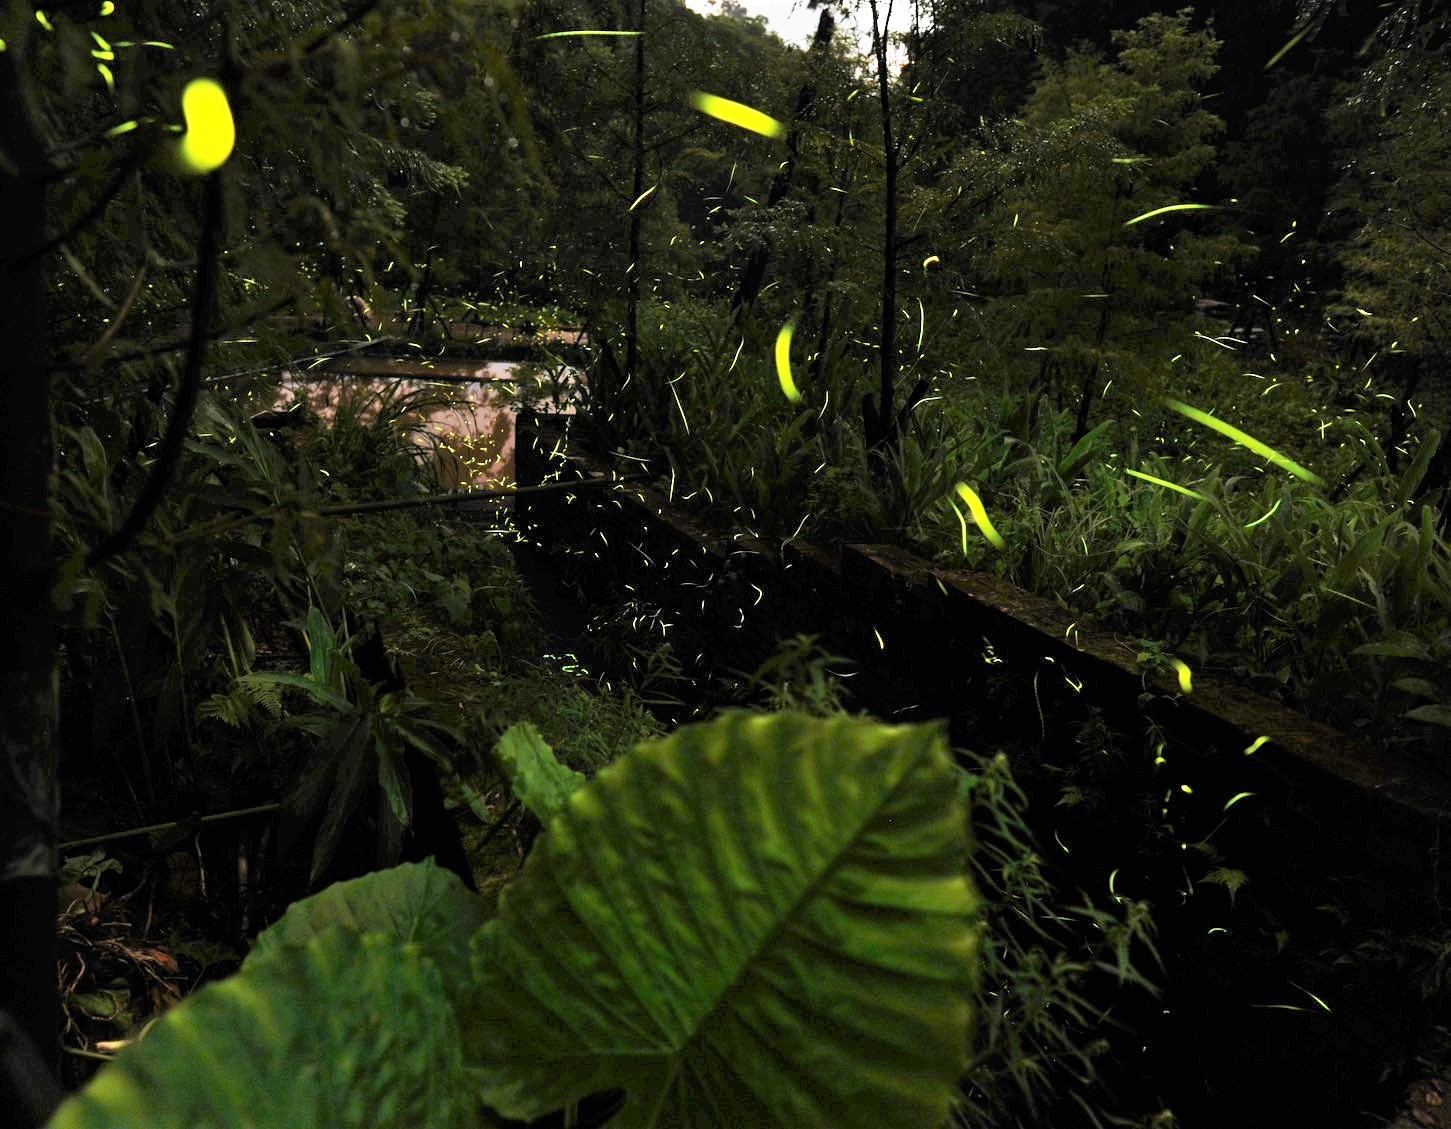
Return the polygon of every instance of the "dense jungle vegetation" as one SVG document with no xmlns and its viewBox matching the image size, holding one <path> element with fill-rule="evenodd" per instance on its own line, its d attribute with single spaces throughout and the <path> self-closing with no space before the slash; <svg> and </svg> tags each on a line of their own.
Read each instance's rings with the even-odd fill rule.
<svg viewBox="0 0 1451 1129">
<path fill-rule="evenodd" d="M 458 450 L 422 422 L 457 386 L 353 394 L 325 419 L 313 403 L 278 411 L 281 380 L 341 355 L 487 360 L 522 351 L 513 398 L 526 404 L 574 367 L 577 434 L 715 523 L 773 544 L 875 542 L 1007 580 L 1115 631 L 1142 662 L 1225 677 L 1435 772 L 1451 774 L 1451 441 L 1451 12 L 1444 3 L 858 0 L 824 2 L 809 46 L 787 45 L 735 4 L 699 12 L 675 0 L 417 0 L 413 2 L 9 0 L 0 14 L 0 333 L 4 343 L 0 735 L 0 1102 L 29 1126 L 121 1052 L 55 1124 L 532 1125 L 589 1095 L 580 1124 L 605 1124 L 623 1091 L 666 1094 L 628 1125 L 1140 1125 L 1253 1124 L 1210 1053 L 1155 1033 L 1176 958 L 1155 929 L 1176 909 L 1158 888 L 1081 887 L 1033 810 L 1083 802 L 1079 781 L 1027 794 L 1014 748 L 953 749 L 925 727 L 875 727 L 850 711 L 842 661 L 800 636 L 730 687 L 696 688 L 656 616 L 631 600 L 582 610 L 578 630 L 620 661 L 609 677 L 582 668 L 571 631 L 520 575 L 531 550 L 506 511 L 466 512 L 458 467 L 489 466 L 498 443 Z M 669 821 L 694 803 L 705 844 L 775 786 L 801 802 L 795 849 L 830 840 L 829 813 L 897 820 L 880 841 L 923 862 L 913 875 L 846 874 L 899 912 L 891 939 L 845 914 L 759 976 L 804 984 L 889 1033 L 872 1053 L 763 1005 L 709 1057 L 648 1066 L 561 1047 L 550 993 L 592 981 L 599 1049 L 616 1002 L 591 930 L 566 931 L 565 874 L 601 842 L 652 876 Z M 1193 844 L 1195 874 L 1258 947 L 1280 995 L 1236 1001 L 1318 1022 L 1303 1054 L 1350 1064 L 1265 1110 L 1346 1126 L 1390 1116 L 1411 1082 L 1447 1065 L 1450 932 L 1437 899 L 1410 933 L 1346 910 L 1336 941 L 1310 944 L 1209 833 Z M 857 935 L 945 985 L 935 998 L 830 969 Z M 779 752 L 815 742 L 860 755 L 864 782 L 832 791 Z M 1329 1027 L 1326 983 L 1378 999 L 1380 1019 Z M 688 1028 L 685 997 L 709 976 L 659 971 L 661 1009 Z M 557 1059 L 469 1060 L 468 1041 L 554 1047 Z M 1192 853 L 1145 798 L 1142 849 Z M 308 1047 L 328 1061 L 270 1087 Z M 543 940 L 557 941 L 566 972 L 539 970 Z M 1084 761 L 1117 740 L 1083 728 Z M 768 1049 L 816 1048 L 779 1071 Z M 614 903 L 585 883 L 574 908 Z M 755 770 L 708 776 L 723 755 Z M 558 915 L 525 932 L 527 904 Z"/>
</svg>

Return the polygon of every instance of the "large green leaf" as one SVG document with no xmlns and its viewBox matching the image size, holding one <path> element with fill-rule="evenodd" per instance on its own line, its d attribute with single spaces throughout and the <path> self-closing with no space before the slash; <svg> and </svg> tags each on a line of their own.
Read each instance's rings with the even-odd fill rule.
<svg viewBox="0 0 1451 1129">
<path fill-rule="evenodd" d="M 1417 707 L 1407 712 L 1403 716 L 1410 719 L 1440 726 L 1451 727 L 1451 707 L 1440 704 L 1432 704 Z"/>
<path fill-rule="evenodd" d="M 514 793 L 529 811 L 545 824 L 562 810 L 568 799 L 586 780 L 584 775 L 560 763 L 535 726 L 527 721 L 512 725 L 498 740 L 494 754 L 504 771 Z"/>
<path fill-rule="evenodd" d="M 341 692 L 330 689 L 324 684 L 309 677 L 283 672 L 250 672 L 239 676 L 237 681 L 245 685 L 262 688 L 285 686 L 303 691 L 318 703 L 328 706 L 340 713 L 347 713 L 351 708 L 351 704 Z"/>
<path fill-rule="evenodd" d="M 510 1118 L 533 1118 L 600 1089 L 623 1088 L 629 1096 L 611 1129 L 650 1127 L 934 1128 L 942 1124 L 968 1058 L 978 903 L 966 873 L 966 821 L 941 726 L 885 726 L 851 716 L 821 719 L 794 712 L 763 716 L 738 711 L 639 746 L 574 793 L 501 899 L 499 915 L 473 938 L 476 996 L 466 1052 L 483 1100 Z"/>
<path fill-rule="evenodd" d="M 206 987 L 171 1010 L 140 1043 L 126 1050 L 56 1112 L 49 1129 L 419 1129 L 450 1129 L 477 1124 L 476 1107 L 463 1067 L 459 1032 L 444 981 L 421 945 L 381 933 L 363 935 L 335 926 L 299 945 L 277 945 L 251 959 L 237 976 Z"/>
<path fill-rule="evenodd" d="M 335 693 L 343 692 L 343 684 L 339 664 L 340 651 L 337 639 L 323 612 L 315 606 L 310 606 L 304 622 L 304 635 L 309 651 L 310 668 L 308 678 L 319 686 Z"/>
<path fill-rule="evenodd" d="M 290 906 L 282 918 L 258 936 L 243 965 L 244 972 L 282 946 L 304 944 L 335 925 L 360 933 L 382 933 L 417 945 L 439 970 L 451 991 L 469 976 L 467 941 L 486 919 L 484 903 L 451 872 L 427 861 L 403 865 L 335 884 Z"/>
</svg>

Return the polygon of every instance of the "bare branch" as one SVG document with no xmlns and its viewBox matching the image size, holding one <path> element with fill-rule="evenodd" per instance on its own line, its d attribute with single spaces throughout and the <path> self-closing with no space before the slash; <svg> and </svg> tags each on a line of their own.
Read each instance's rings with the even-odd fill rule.
<svg viewBox="0 0 1451 1129">
<path fill-rule="evenodd" d="M 97 219 L 115 198 L 153 150 L 151 145 L 137 144 L 128 155 L 119 172 L 96 199 L 66 230 L 34 247 L 11 258 L 6 262 L 18 265 L 44 255 L 68 242 Z"/>
<path fill-rule="evenodd" d="M 303 50 L 304 56 L 310 57 L 320 52 L 337 37 L 359 23 L 378 6 L 378 0 L 363 0 L 336 25 L 316 36 Z"/>
<path fill-rule="evenodd" d="M 156 459 L 134 505 L 119 527 L 88 552 L 85 565 L 92 567 L 124 550 L 135 538 L 157 508 L 179 461 L 199 394 L 202 368 L 208 342 L 207 328 L 215 301 L 219 270 L 223 204 L 221 172 L 212 172 L 205 179 L 201 240 L 194 298 L 192 331 L 187 347 L 187 355 L 173 410 Z"/>
<path fill-rule="evenodd" d="M 82 355 L 83 361 L 94 357 L 112 341 L 124 323 L 141 291 L 147 275 L 148 263 L 143 260 L 130 288 L 103 334 Z"/>
<path fill-rule="evenodd" d="M 281 311 L 295 305 L 297 298 L 289 295 L 206 334 L 204 339 L 211 341 L 236 332 L 258 319 Z M 104 359 L 106 364 L 115 365 L 148 359 L 190 347 L 192 337 L 188 337 Z M 63 361 L 53 367 L 56 371 L 71 372 L 85 368 L 84 355 L 80 359 Z"/>
</svg>

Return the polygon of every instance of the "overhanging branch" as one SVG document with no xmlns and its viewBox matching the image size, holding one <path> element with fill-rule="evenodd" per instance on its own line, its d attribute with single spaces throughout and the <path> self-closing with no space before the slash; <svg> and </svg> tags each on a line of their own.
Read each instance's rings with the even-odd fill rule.
<svg viewBox="0 0 1451 1129">
<path fill-rule="evenodd" d="M 85 565 L 93 568 L 102 561 L 121 552 L 132 542 L 156 509 L 178 464 L 199 394 L 202 367 L 208 342 L 207 328 L 215 300 L 219 269 L 223 203 L 220 171 L 207 175 L 204 185 L 201 241 L 193 306 L 193 324 L 184 367 L 175 404 L 157 457 L 134 505 L 120 526 L 89 551 Z"/>
</svg>

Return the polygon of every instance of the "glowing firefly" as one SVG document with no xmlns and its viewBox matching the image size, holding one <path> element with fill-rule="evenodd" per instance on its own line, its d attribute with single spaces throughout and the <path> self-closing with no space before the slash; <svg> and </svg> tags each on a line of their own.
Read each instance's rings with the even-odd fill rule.
<svg viewBox="0 0 1451 1129">
<path fill-rule="evenodd" d="M 1000 550 L 1005 548 L 1005 541 L 992 525 L 980 498 L 966 483 L 958 483 L 955 488 L 958 494 L 966 503 L 976 523 L 990 542 Z"/>
<path fill-rule="evenodd" d="M 186 175 L 206 175 L 221 167 L 232 153 L 235 143 L 235 126 L 226 94 L 221 85 L 213 79 L 194 79 L 187 85 L 182 96 L 182 110 L 186 131 L 176 143 L 174 154 L 176 170 Z"/>
<path fill-rule="evenodd" d="M 714 95 L 696 91 L 689 96 L 691 104 L 700 111 L 725 122 L 770 138 L 779 138 L 785 134 L 786 128 L 782 122 L 747 105 Z"/>
<path fill-rule="evenodd" d="M 794 383 L 790 366 L 790 350 L 794 329 L 794 322 L 788 321 L 779 331 L 775 346 L 775 360 L 778 378 L 784 393 L 792 403 L 800 402 L 801 395 Z"/>
</svg>

